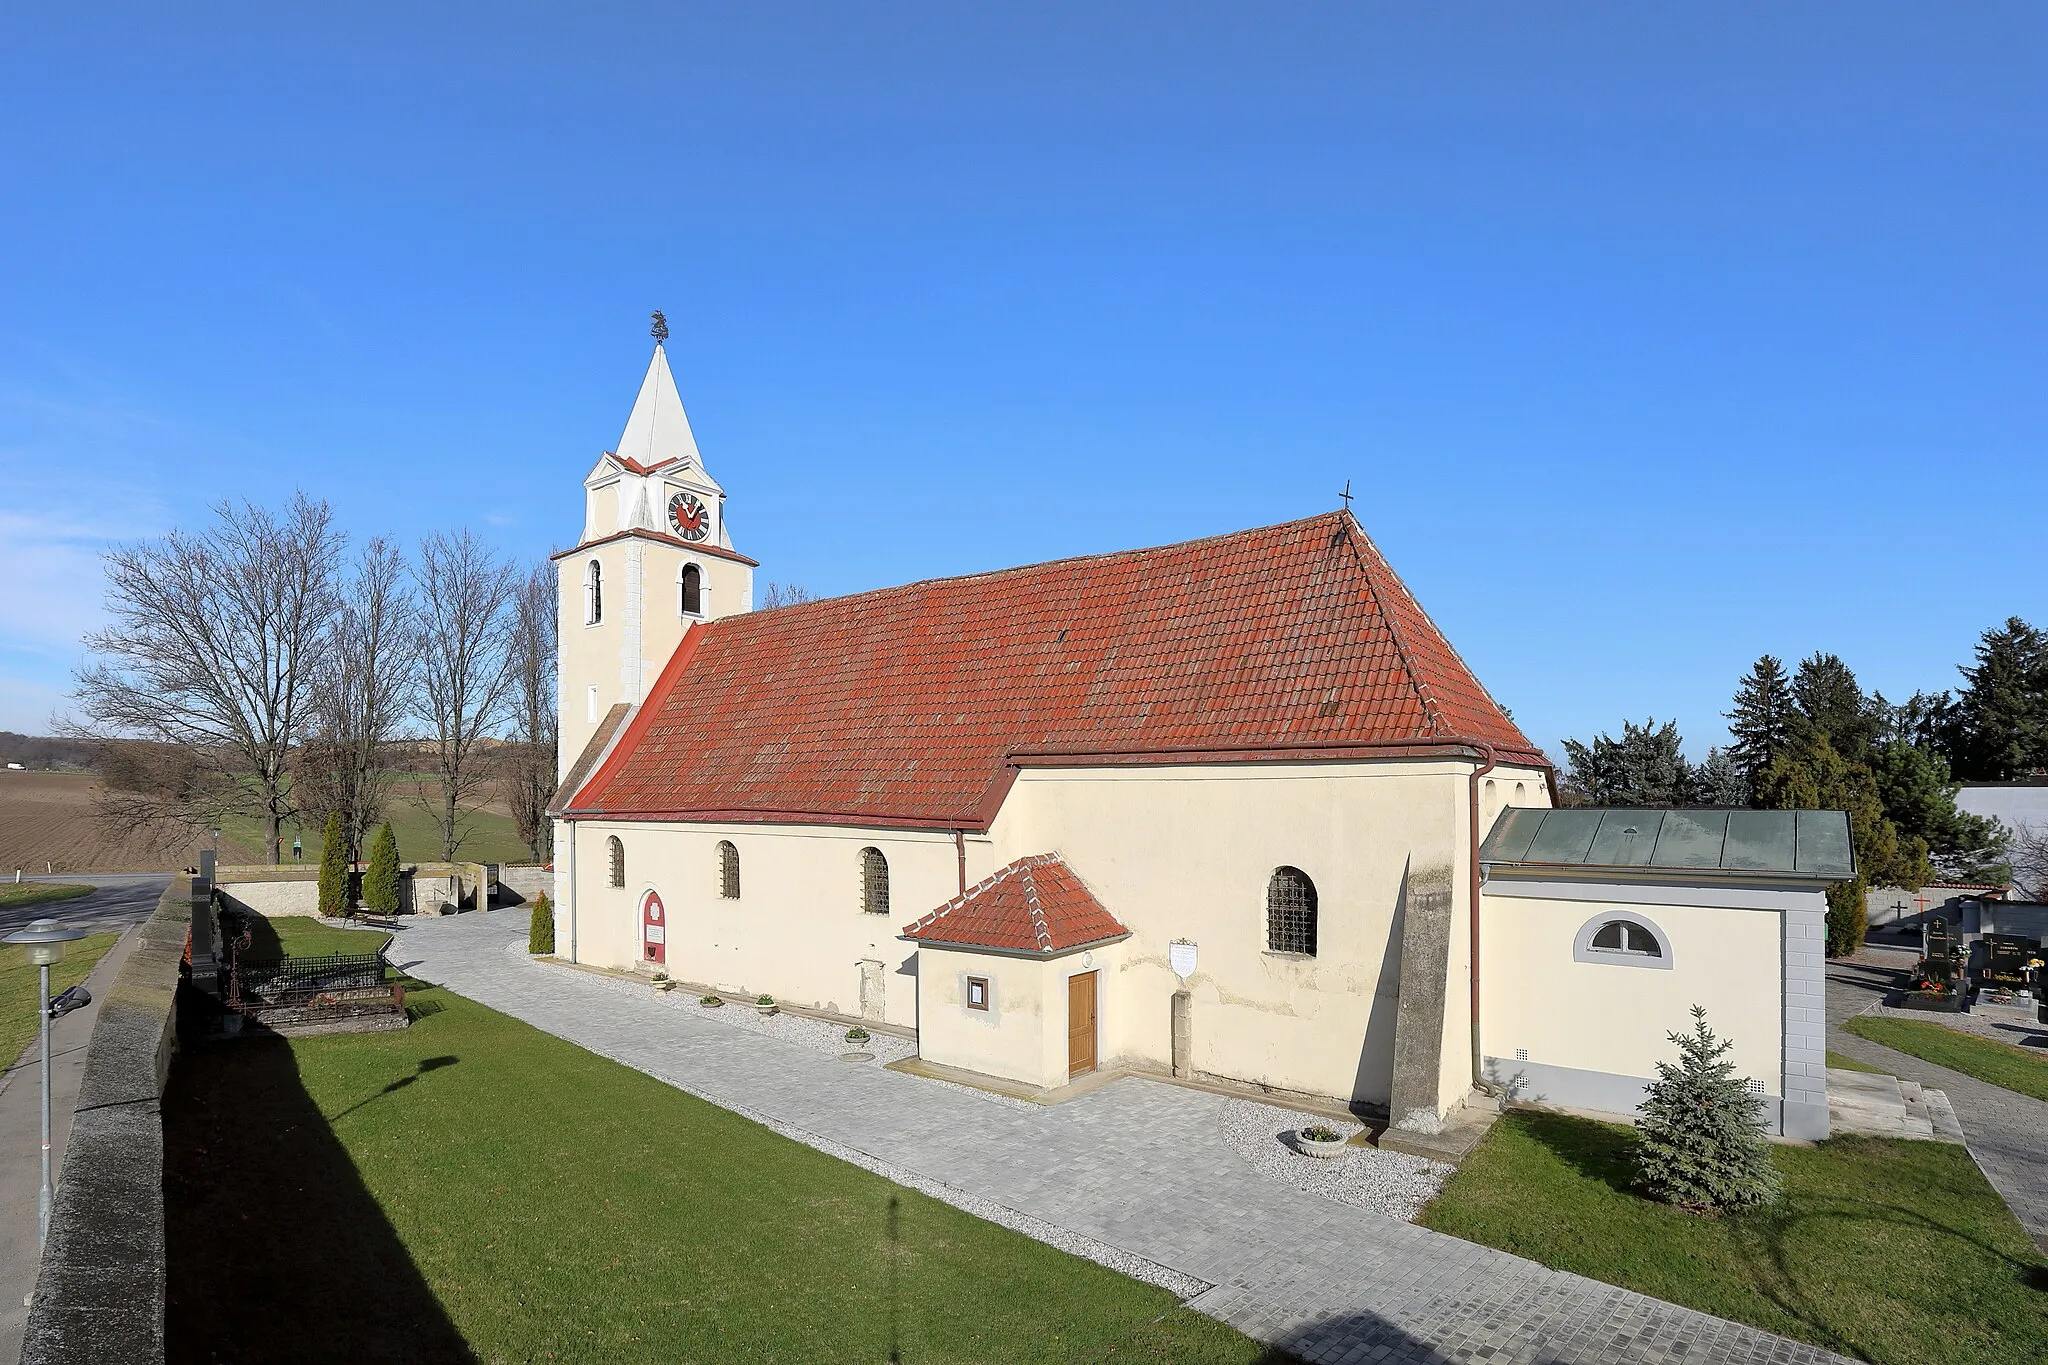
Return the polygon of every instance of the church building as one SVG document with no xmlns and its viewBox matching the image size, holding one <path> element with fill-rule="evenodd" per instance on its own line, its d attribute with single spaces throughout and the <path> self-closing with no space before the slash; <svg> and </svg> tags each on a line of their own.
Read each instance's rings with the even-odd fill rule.
<svg viewBox="0 0 2048 1365">
<path fill-rule="evenodd" d="M 1626 1114 L 1694 1002 L 1706 1005 L 1780 1132 L 1826 1133 L 1818 1006 L 1822 886 L 1851 874 L 1846 819 L 1831 812 L 1557 810 L 1551 765 L 1468 668 L 1347 509 L 1158 548 L 1131 549 L 757 610 L 752 579 L 658 344 L 620 442 L 587 474 L 580 543 L 560 555 L 561 785 L 555 801 L 561 956 L 913 1032 L 922 1061 L 1056 1096 L 1079 1077 L 1106 1069 L 1249 1087 L 1389 1118 L 1398 1129 L 1431 1134 L 1474 1096 L 1523 1098 Z"/>
</svg>

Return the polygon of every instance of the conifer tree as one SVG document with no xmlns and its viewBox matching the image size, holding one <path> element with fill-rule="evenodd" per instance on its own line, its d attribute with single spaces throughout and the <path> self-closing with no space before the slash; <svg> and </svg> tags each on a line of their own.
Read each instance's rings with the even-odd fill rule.
<svg viewBox="0 0 2048 1365">
<path fill-rule="evenodd" d="M 1682 740 L 1674 722 L 1657 723 L 1653 717 L 1641 725 L 1624 719 L 1622 738 L 1616 739 L 1602 732 L 1588 746 L 1570 738 L 1564 741 L 1569 763 L 1568 784 L 1588 805 L 1681 806 L 1692 803 L 1693 771 L 1682 753 Z"/>
<path fill-rule="evenodd" d="M 1639 1186 L 1652 1198 L 1695 1211 L 1750 1207 L 1775 1201 L 1783 1179 L 1771 1160 L 1761 1120 L 1761 1103 L 1726 1058 L 1734 1043 L 1719 1038 L 1707 1027 L 1705 1007 L 1694 1005 L 1692 1032 L 1666 1034 L 1681 1054 L 1678 1063 L 1656 1062 L 1658 1074 L 1640 1107 L 1633 1156 Z"/>
<path fill-rule="evenodd" d="M 1742 771 L 1753 793 L 1757 791 L 1762 774 L 1791 743 L 1795 712 L 1789 681 L 1780 660 L 1767 654 L 1759 658 L 1739 684 L 1731 712 L 1726 713 L 1733 742 L 1729 752 L 1737 767 Z"/>
<path fill-rule="evenodd" d="M 365 907 L 373 913 L 387 916 L 396 914 L 400 906 L 400 869 L 395 837 L 391 824 L 387 821 L 379 826 L 373 838 L 363 882 L 363 899 Z"/>
<path fill-rule="evenodd" d="M 555 950 L 554 918 L 551 900 L 546 894 L 541 894 L 533 902 L 530 921 L 528 950 L 531 955 L 552 955 Z"/>
<path fill-rule="evenodd" d="M 2048 636 L 2015 616 L 1999 628 L 1985 631 L 1976 649 L 1976 666 L 1961 669 L 1967 684 L 1955 703 L 1953 749 L 1949 756 L 1956 777 L 1966 781 L 2008 781 L 2048 766 Z"/>
<path fill-rule="evenodd" d="M 346 915 L 352 908 L 348 902 L 350 868 L 347 859 L 347 845 L 343 819 L 339 811 L 329 811 L 323 829 L 323 845 L 318 877 L 318 909 L 321 916 L 338 917 Z"/>
<path fill-rule="evenodd" d="M 1837 753 L 1851 762 L 1863 762 L 1879 727 L 1879 708 L 1863 694 L 1854 674 L 1838 656 L 1828 653 L 1817 653 L 1802 661 L 1791 683 L 1791 694 L 1796 708 L 1795 733 L 1824 735 Z"/>
</svg>

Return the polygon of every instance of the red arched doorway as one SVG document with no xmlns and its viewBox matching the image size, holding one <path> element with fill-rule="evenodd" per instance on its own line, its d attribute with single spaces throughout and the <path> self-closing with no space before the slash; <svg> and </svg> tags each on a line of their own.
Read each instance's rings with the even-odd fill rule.
<svg viewBox="0 0 2048 1365">
<path fill-rule="evenodd" d="M 644 896 L 642 913 L 643 925 L 643 950 L 645 960 L 651 963 L 665 965 L 665 952 L 666 926 L 663 906 L 660 898 L 656 892 L 650 891 Z"/>
</svg>

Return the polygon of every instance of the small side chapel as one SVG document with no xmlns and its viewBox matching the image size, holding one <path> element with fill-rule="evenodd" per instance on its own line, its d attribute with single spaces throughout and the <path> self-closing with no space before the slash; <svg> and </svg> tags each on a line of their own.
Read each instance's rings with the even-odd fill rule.
<svg viewBox="0 0 2048 1365">
<path fill-rule="evenodd" d="M 1471 672 L 1348 510 L 1188 541 L 756 610 L 752 560 L 734 548 L 723 487 L 707 471 L 658 341 L 621 439 L 585 476 L 582 537 L 561 555 L 557 951 L 573 961 L 647 973 L 911 1033 L 924 1061 L 1058 1096 L 1083 1075 L 1108 1070 L 1240 1085 L 1388 1119 L 1397 1131 L 1436 1134 L 1463 1104 L 1501 1095 L 1627 1114 L 1692 1003 L 1706 1004 L 1780 1133 L 1824 1136 L 1827 1119 L 1818 1022 L 1822 888 L 1853 865 L 1840 813 L 1555 811 L 1551 765 Z"/>
</svg>

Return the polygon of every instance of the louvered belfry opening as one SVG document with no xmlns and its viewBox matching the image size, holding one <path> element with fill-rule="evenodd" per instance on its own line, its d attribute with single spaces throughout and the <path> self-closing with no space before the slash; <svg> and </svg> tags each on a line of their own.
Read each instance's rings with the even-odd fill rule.
<svg viewBox="0 0 2048 1365">
<path fill-rule="evenodd" d="M 860 852 L 861 904 L 864 913 L 886 915 L 889 911 L 889 875 L 886 859 L 879 849 L 867 846 Z"/>
<path fill-rule="evenodd" d="M 720 894 L 723 899 L 734 900 L 740 898 L 740 862 L 736 846 L 729 841 L 720 841 L 717 847 L 720 871 Z"/>
<path fill-rule="evenodd" d="M 1268 948 L 1274 952 L 1314 955 L 1317 950 L 1317 893 L 1312 881 L 1302 870 L 1282 865 L 1270 877 L 1267 894 Z"/>
</svg>

